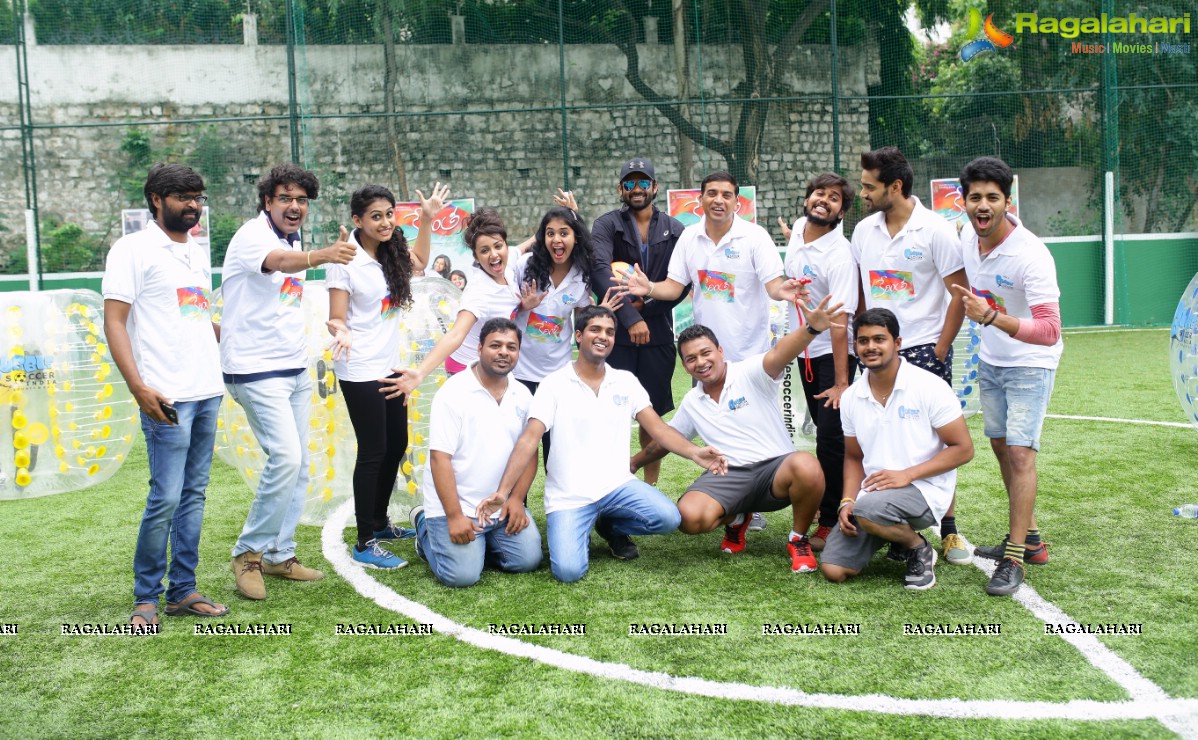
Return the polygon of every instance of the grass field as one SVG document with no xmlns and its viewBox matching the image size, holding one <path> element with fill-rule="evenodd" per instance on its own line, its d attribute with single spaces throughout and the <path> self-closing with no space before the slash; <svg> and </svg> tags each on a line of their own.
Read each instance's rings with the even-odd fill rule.
<svg viewBox="0 0 1198 740">
<path fill-rule="evenodd" d="M 291 624 L 291 636 L 197 636 L 193 619 L 167 619 L 155 638 L 62 636 L 62 624 L 123 622 L 131 604 L 131 559 L 148 476 L 141 440 L 123 468 L 109 482 L 88 490 L 26 501 L 0 502 L 0 623 L 20 625 L 17 634 L 0 634 L 0 737 L 217 735 L 222 736 L 306 736 L 839 737 L 1165 737 L 1196 732 L 1198 713 L 1161 722 L 1148 718 L 1003 720 L 878 713 L 887 699 L 989 701 L 992 715 L 1011 702 L 1044 702 L 1044 717 L 1070 702 L 1127 702 L 1135 697 L 1014 599 L 985 596 L 986 574 L 977 568 L 937 565 L 937 587 L 915 594 L 901 589 L 902 566 L 877 559 L 861 577 L 841 587 L 789 571 L 784 545 L 790 514 L 771 513 L 767 531 L 750 535 L 748 551 L 735 557 L 718 553 L 719 534 L 640 538 L 642 558 L 629 564 L 613 560 L 594 543 L 591 573 L 575 586 L 558 585 L 543 568 L 523 577 L 487 572 L 478 587 L 457 591 L 440 587 L 406 541 L 395 549 L 414 563 L 399 572 L 368 571 L 374 580 L 462 625 L 485 630 L 490 623 L 586 623 L 586 636 L 524 637 L 526 642 L 638 670 L 753 686 L 738 699 L 709 698 L 567 670 L 471 645 L 445 634 L 388 637 L 335 635 L 336 624 L 409 622 L 360 595 L 323 557 L 320 529 L 300 527 L 300 558 L 330 575 L 313 585 L 269 581 L 266 602 L 243 601 L 234 592 L 227 559 L 252 496 L 232 469 L 216 461 L 208 497 L 199 588 L 233 608 L 225 624 Z M 1028 569 L 1028 583 L 1045 599 L 1080 623 L 1142 624 L 1142 635 L 1100 636 L 1099 641 L 1170 698 L 1198 698 L 1198 547 L 1198 522 L 1171 516 L 1172 505 L 1198 501 L 1195 479 L 1198 437 L 1193 429 L 1049 418 L 1040 459 L 1039 521 L 1052 547 L 1052 563 Z M 1183 421 L 1169 378 L 1166 330 L 1068 335 L 1050 414 Z M 976 416 L 969 423 L 979 454 L 959 475 L 958 517 L 963 533 L 976 544 L 994 544 L 1006 530 L 1006 501 L 995 464 Z M 903 636 L 905 623 L 1000 623 L 1001 636 Z M 770 703 L 766 686 L 855 697 L 843 710 Z M 630 623 L 726 623 L 723 636 L 629 636 Z M 860 623 L 859 636 L 762 636 L 762 624 Z M 663 491 L 676 497 L 697 472 L 692 464 L 670 457 L 663 471 Z M 543 531 L 538 481 L 531 508 Z M 690 385 L 680 372 L 677 392 Z"/>
</svg>

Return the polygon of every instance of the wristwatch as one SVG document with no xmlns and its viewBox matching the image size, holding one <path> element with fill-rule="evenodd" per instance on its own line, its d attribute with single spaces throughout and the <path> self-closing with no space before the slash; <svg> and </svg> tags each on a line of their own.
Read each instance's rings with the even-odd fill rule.
<svg viewBox="0 0 1198 740">
<path fill-rule="evenodd" d="M 807 324 L 806 327 L 807 332 L 813 336 L 817 336 L 823 332 L 815 330 L 810 324 Z"/>
</svg>

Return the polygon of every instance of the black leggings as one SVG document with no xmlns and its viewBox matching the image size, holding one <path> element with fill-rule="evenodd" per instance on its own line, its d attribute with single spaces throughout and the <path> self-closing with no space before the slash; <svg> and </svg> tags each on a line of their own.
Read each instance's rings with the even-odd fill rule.
<svg viewBox="0 0 1198 740">
<path fill-rule="evenodd" d="M 816 455 L 825 476 L 825 491 L 821 501 L 818 522 L 820 526 L 834 526 L 837 521 L 839 503 L 844 495 L 843 487 L 844 437 L 842 429 L 839 409 L 824 406 L 825 400 L 813 397 L 835 385 L 835 366 L 832 354 L 822 356 L 810 359 L 813 381 L 809 382 L 806 376 L 806 362 L 803 356 L 798 357 L 794 371 L 801 379 L 808 410 L 816 429 Z M 848 357 L 848 380 L 851 385 L 856 367 L 855 357 Z"/>
<path fill-rule="evenodd" d="M 374 532 L 383 529 L 387 524 L 387 510 L 400 465 L 407 448 L 407 411 L 403 396 L 388 400 L 378 391 L 383 385 L 377 381 L 354 382 L 341 380 L 340 385 L 358 445 L 353 480 L 355 511 L 359 547 L 374 537 Z"/>
<path fill-rule="evenodd" d="M 546 431 L 543 435 L 542 440 L 542 458 L 544 466 L 547 472 L 547 466 L 550 449 L 550 432 Z M 536 381 L 519 380 L 530 392 L 535 395 L 540 383 Z"/>
</svg>

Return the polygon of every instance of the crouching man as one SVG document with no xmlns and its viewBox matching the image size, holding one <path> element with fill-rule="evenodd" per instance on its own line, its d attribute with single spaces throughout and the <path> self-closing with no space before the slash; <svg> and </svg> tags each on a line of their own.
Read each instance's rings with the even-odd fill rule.
<svg viewBox="0 0 1198 740">
<path fill-rule="evenodd" d="M 888 541 L 909 548 L 904 587 L 922 591 L 934 586 L 935 551 L 919 531 L 939 522 L 952 502 L 957 468 L 973 459 L 974 449 L 961 409 L 953 390 L 937 376 L 908 362 L 898 354 L 902 344 L 897 317 L 888 309 L 876 308 L 864 312 L 853 322 L 857 355 L 867 372 L 841 397 L 841 415 L 845 438 L 844 496 L 839 505 L 838 524 L 829 536 L 821 558 L 820 570 L 829 581 L 840 582 L 860 573 L 877 550 Z"/>
</svg>

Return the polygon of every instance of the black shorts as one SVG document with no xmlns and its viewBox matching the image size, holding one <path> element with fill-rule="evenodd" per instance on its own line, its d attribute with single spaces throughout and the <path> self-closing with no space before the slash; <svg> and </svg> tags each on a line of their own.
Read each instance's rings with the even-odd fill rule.
<svg viewBox="0 0 1198 740">
<path fill-rule="evenodd" d="M 733 515 L 741 513 L 774 511 L 789 507 L 790 499 L 776 499 L 772 493 L 772 484 L 780 466 L 792 453 L 788 453 L 743 467 L 729 467 L 726 475 L 716 475 L 706 471 L 688 487 L 688 491 L 697 491 L 708 495 L 723 507 L 725 515 Z"/>
<path fill-rule="evenodd" d="M 676 362 L 675 349 L 673 345 L 649 345 L 633 346 L 616 344 L 607 361 L 613 368 L 632 372 L 637 378 L 648 393 L 654 410 L 659 416 L 663 416 L 675 408 L 672 396 L 672 378 Z"/>
</svg>

